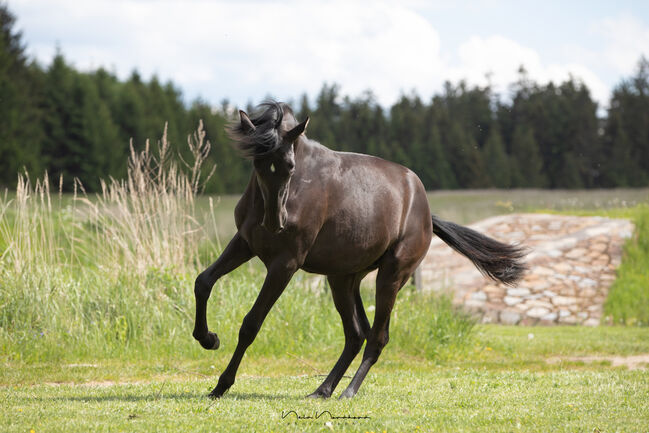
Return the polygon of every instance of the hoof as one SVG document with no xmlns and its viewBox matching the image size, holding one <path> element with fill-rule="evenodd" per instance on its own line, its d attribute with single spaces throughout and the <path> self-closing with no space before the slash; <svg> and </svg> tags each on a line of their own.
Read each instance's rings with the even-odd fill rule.
<svg viewBox="0 0 649 433">
<path fill-rule="evenodd" d="M 316 391 L 306 396 L 306 398 L 313 399 L 326 399 L 330 397 L 330 395 L 328 395 L 320 391 Z"/>
<path fill-rule="evenodd" d="M 213 399 L 217 399 L 222 397 L 228 389 L 228 388 L 222 389 L 224 388 L 220 387 L 217 385 L 211 392 L 208 396 Z"/>
<path fill-rule="evenodd" d="M 351 389 L 348 388 L 339 396 L 339 400 L 353 398 L 355 394 Z"/>
<path fill-rule="evenodd" d="M 201 345 L 204 349 L 210 350 L 214 350 L 218 349 L 220 345 L 220 341 L 218 337 L 215 333 L 209 332 L 208 333 L 204 338 L 199 341 Z"/>
</svg>

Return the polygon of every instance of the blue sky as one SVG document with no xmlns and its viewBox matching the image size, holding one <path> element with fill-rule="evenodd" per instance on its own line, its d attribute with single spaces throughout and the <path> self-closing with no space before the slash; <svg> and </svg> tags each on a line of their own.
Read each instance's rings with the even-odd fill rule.
<svg viewBox="0 0 649 433">
<path fill-rule="evenodd" d="M 445 80 L 456 82 L 463 78 L 471 84 L 486 85 L 488 79 L 498 93 L 507 95 L 508 85 L 516 79 L 518 66 L 523 64 L 537 82 L 561 81 L 571 74 L 584 81 L 604 108 L 612 88 L 623 78 L 632 74 L 641 55 L 649 56 L 649 1 L 501 1 L 497 0 L 447 1 L 289 1 L 279 2 L 247 0 L 243 1 L 55 0 L 9 0 L 9 8 L 17 17 L 17 27 L 21 29 L 30 54 L 46 66 L 59 46 L 67 59 L 82 71 L 103 66 L 125 79 L 134 68 L 147 78 L 156 73 L 162 80 L 173 80 L 188 100 L 200 97 L 217 105 L 225 97 L 238 106 L 258 102 L 268 94 L 284 100 L 297 99 L 304 91 L 313 99 L 324 82 L 341 84 L 343 94 L 357 96 L 369 87 L 383 106 L 393 103 L 401 94 L 414 90 L 426 99 L 440 91 Z"/>
</svg>

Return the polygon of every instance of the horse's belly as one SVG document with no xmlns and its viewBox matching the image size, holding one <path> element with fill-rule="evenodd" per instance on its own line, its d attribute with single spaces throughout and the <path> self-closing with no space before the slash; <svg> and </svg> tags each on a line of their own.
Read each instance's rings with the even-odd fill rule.
<svg viewBox="0 0 649 433">
<path fill-rule="evenodd" d="M 354 230 L 323 230 L 319 234 L 306 257 L 302 268 L 309 272 L 324 274 L 347 274 L 359 272 L 376 267 L 376 263 L 383 255 L 392 242 L 393 236 L 389 231 L 365 230 L 358 228 Z"/>
</svg>

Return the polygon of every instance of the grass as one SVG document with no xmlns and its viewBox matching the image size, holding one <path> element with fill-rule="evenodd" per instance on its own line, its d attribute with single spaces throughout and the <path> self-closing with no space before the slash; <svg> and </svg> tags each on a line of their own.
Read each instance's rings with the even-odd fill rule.
<svg viewBox="0 0 649 433">
<path fill-rule="evenodd" d="M 467 372 L 432 371 L 402 371 L 389 374 L 385 371 L 365 384 L 366 394 L 351 401 L 308 401 L 302 396 L 316 386 L 317 380 L 289 377 L 279 379 L 261 378 L 242 378 L 236 392 L 217 402 L 207 402 L 204 396 L 210 382 L 198 379 L 181 382 L 159 382 L 102 387 L 41 386 L 13 390 L 4 398 L 5 408 L 11 415 L 1 420 L 7 431 L 66 432 L 109 431 L 225 431 L 369 431 L 381 432 L 426 431 L 483 432 L 506 431 L 584 431 L 644 431 L 649 414 L 647 403 L 649 389 L 643 380 L 644 372 L 557 371 L 552 373 L 471 371 Z M 363 417 L 363 419 L 331 419 L 331 416 Z M 314 418 L 297 420 L 297 416 Z"/>
<path fill-rule="evenodd" d="M 572 361 L 551 364 L 545 361 L 552 356 L 625 354 L 649 353 L 649 329 L 613 327 L 588 328 L 578 327 L 532 328 L 479 325 L 470 346 L 463 356 L 438 363 L 416 356 L 406 356 L 390 344 L 354 400 L 307 401 L 304 396 L 315 389 L 335 360 L 336 353 L 324 353 L 320 358 L 308 356 L 310 347 L 303 347 L 298 357 L 249 355 L 244 360 L 237 382 L 225 397 L 217 401 L 207 400 L 206 395 L 216 382 L 216 372 L 225 365 L 206 351 L 200 361 L 179 357 L 172 361 L 103 361 L 90 365 L 32 365 L 27 371 L 8 373 L 0 380 L 0 398 L 3 402 L 0 421 L 6 431 L 177 431 L 560 431 L 644 431 L 649 414 L 649 383 L 645 371 L 613 368 L 609 364 Z M 325 413 L 319 419 L 298 419 L 292 414 L 281 417 L 292 410 L 302 417 Z M 370 417 L 361 419 L 330 419 L 329 412 L 334 416 Z M 339 387 L 339 393 L 349 379 L 345 378 Z M 71 378 L 80 384 L 67 383 Z"/>
<path fill-rule="evenodd" d="M 634 237 L 625 244 L 623 261 L 617 271 L 618 277 L 611 288 L 605 306 L 605 314 L 609 316 L 613 322 L 631 325 L 649 325 L 649 206 L 639 206 L 633 216 L 635 227 Z"/>
</svg>

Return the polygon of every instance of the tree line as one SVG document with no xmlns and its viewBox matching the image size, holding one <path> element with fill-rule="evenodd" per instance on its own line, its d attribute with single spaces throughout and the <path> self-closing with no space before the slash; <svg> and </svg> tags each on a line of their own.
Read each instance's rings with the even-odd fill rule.
<svg viewBox="0 0 649 433">
<path fill-rule="evenodd" d="M 326 83 L 312 102 L 304 95 L 292 105 L 298 118 L 312 117 L 306 135 L 334 149 L 376 155 L 408 166 L 419 175 L 427 189 L 484 188 L 580 188 L 649 186 L 649 62 L 642 57 L 633 76 L 625 78 L 614 88 L 605 117 L 598 117 L 598 107 L 585 84 L 573 77 L 559 83 L 539 84 L 530 79 L 522 66 L 506 97 L 497 96 L 490 86 L 470 86 L 463 82 L 445 84 L 443 90 L 426 102 L 415 93 L 405 95 L 385 110 L 370 90 L 356 97 L 342 96 L 338 85 Z M 13 29 L 15 19 L 7 8 L 0 3 L 0 186 L 14 186 L 19 171 L 37 175 L 47 171 L 52 179 L 64 178 L 64 188 L 72 188 L 72 178 L 79 178 L 89 192 L 98 189 L 100 177 L 123 177 L 131 139 L 136 150 L 144 146 L 147 138 L 156 143 L 168 123 L 168 137 L 181 157 L 186 150 L 186 140 L 201 118 L 212 149 L 209 159 L 218 169 L 206 185 L 206 193 L 241 193 L 250 176 L 251 164 L 238 156 L 223 130 L 236 111 L 225 100 L 217 108 L 200 99 L 186 105 L 180 89 L 170 82 L 163 83 L 155 76 L 146 81 L 135 71 L 124 81 L 102 68 L 89 72 L 77 71 L 59 52 L 47 67 L 27 57 L 20 33 Z"/>
</svg>

